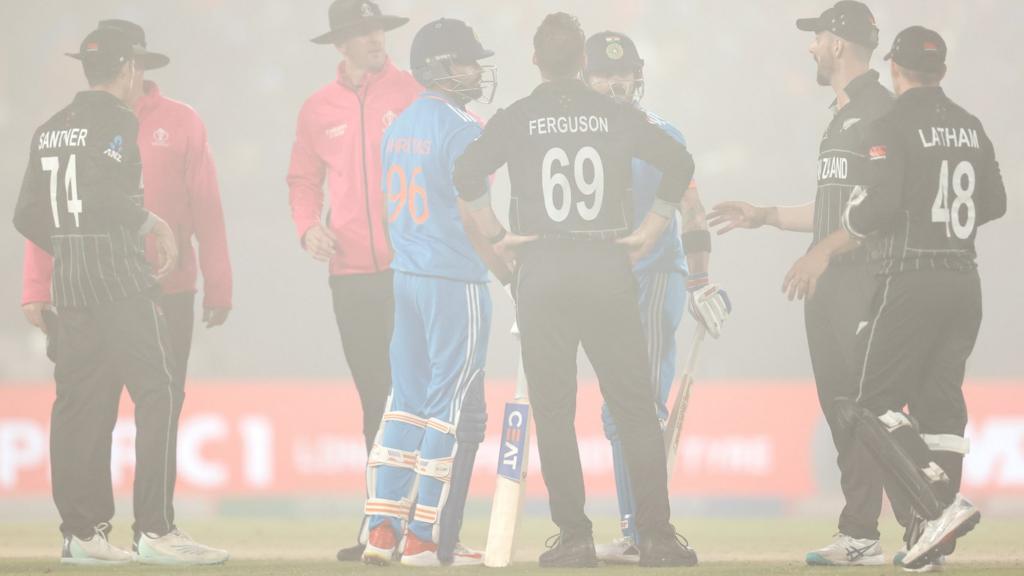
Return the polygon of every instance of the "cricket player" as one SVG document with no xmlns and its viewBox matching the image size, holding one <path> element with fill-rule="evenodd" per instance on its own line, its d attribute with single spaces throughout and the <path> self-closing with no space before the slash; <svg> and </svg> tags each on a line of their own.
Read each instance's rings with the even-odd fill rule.
<svg viewBox="0 0 1024 576">
<path fill-rule="evenodd" d="M 231 310 L 232 276 L 223 213 L 214 164 L 202 120 L 194 110 L 185 104 L 163 96 L 154 81 L 146 80 L 143 84 L 143 93 L 132 105 L 139 122 L 138 144 L 142 160 L 144 189 L 143 205 L 169 223 L 175 233 L 180 263 L 160 281 L 159 305 L 164 315 L 168 336 L 168 354 L 173 356 L 172 371 L 176 400 L 172 422 L 171 451 L 176 449 L 178 424 L 183 400 L 194 325 L 197 272 L 197 260 L 192 238 L 198 239 L 198 266 L 203 276 L 203 320 L 208 328 L 224 324 Z M 43 311 L 51 308 L 52 257 L 34 244 L 26 241 L 23 283 L 23 310 L 30 322 L 44 330 Z M 136 24 L 122 20 L 106 20 L 99 23 L 99 28 L 114 27 L 130 35 L 136 44 L 146 47 L 145 31 Z M 151 55 L 147 61 L 149 70 L 159 67 L 170 61 L 161 55 Z M 146 258 L 152 266 L 158 264 L 154 247 L 149 245 Z M 135 531 L 132 548 L 137 552 L 141 534 Z M 172 463 L 172 479 L 177 475 Z M 52 341 L 57 334 L 49 334 Z"/>
<path fill-rule="evenodd" d="M 178 243 L 168 223 L 141 205 L 141 155 L 137 145 L 138 123 L 129 106 L 142 94 L 145 69 L 167 64 L 167 57 L 147 51 L 137 37 L 118 26 L 104 26 L 89 34 L 72 57 L 82 61 L 89 87 L 36 131 L 13 222 L 26 239 L 53 256 L 53 302 L 57 313 L 50 329 L 56 332 L 55 363 L 56 397 L 51 418 L 50 444 L 53 496 L 62 520 L 63 564 L 116 564 L 130 562 L 134 555 L 108 542 L 114 508 L 110 472 L 111 438 L 122 388 L 126 385 L 135 405 L 136 467 L 134 494 L 135 533 L 139 534 L 136 560 L 156 564 L 217 564 L 228 560 L 228 553 L 199 544 L 175 527 L 173 510 L 175 413 L 181 404 L 181 390 L 175 386 L 175 367 L 164 316 L 158 305 L 159 279 L 167 276 L 178 265 Z M 153 235 L 159 268 L 155 277 L 145 257 L 142 238 Z"/>
<path fill-rule="evenodd" d="M 553 519 L 560 531 L 549 550 L 539 557 L 541 567 L 593 566 L 597 563 L 590 520 L 584 512 L 584 484 L 574 426 L 577 351 L 581 342 L 598 376 L 600 387 L 619 431 L 636 498 L 636 525 L 640 535 L 639 564 L 650 566 L 696 565 L 696 553 L 679 539 L 670 523 L 666 462 L 646 353 L 631 257 L 643 256 L 661 237 L 694 173 L 693 159 L 683 146 L 638 110 L 593 91 L 580 78 L 585 63 L 585 36 L 575 16 L 558 12 L 547 16 L 534 35 L 534 60 L 544 81 L 529 96 L 498 112 L 455 164 L 455 184 L 479 226 L 501 254 L 516 260 L 515 292 L 524 366 L 535 417 L 538 446 Z M 664 173 L 651 210 L 634 230 L 632 201 L 628 193 L 633 156 L 648 161 Z M 511 182 L 510 233 L 499 223 L 491 207 L 487 178 L 507 162 Z"/>
<path fill-rule="evenodd" d="M 843 218 L 844 229 L 854 238 L 878 237 L 883 253 L 881 273 L 884 280 L 876 294 L 869 324 L 861 333 L 862 361 L 855 397 L 836 401 L 844 425 L 889 474 L 897 496 L 908 495 L 921 522 L 910 532 L 906 550 L 896 562 L 910 569 L 925 569 L 953 550 L 957 538 L 969 532 L 980 519 L 980 512 L 959 493 L 964 455 L 970 446 L 963 436 L 968 415 L 962 391 L 966 363 L 976 343 L 982 316 L 982 298 L 975 243 L 979 227 L 1006 214 L 1006 192 L 992 144 L 979 119 L 947 97 L 940 86 L 946 72 L 946 44 L 937 32 L 915 25 L 898 34 L 887 57 L 897 98 L 894 108 L 872 125 L 868 136 L 869 178 L 851 197 Z M 914 421 L 902 409 L 909 404 Z"/>
<path fill-rule="evenodd" d="M 459 20 L 441 19 L 423 26 L 413 41 L 410 60 L 414 77 L 427 89 L 386 131 L 382 153 L 384 168 L 382 186 L 387 193 L 389 233 L 394 252 L 395 324 L 391 347 L 393 385 L 389 404 L 368 462 L 366 514 L 370 517 L 369 539 L 363 558 L 368 563 L 388 565 L 402 539 L 401 564 L 410 566 L 479 565 L 483 555 L 457 544 L 448 559 L 437 547 L 447 535 L 456 543 L 476 451 L 485 434 L 484 370 L 491 320 L 488 268 L 476 252 L 481 250 L 498 276 L 507 284 L 512 272 L 469 220 L 464 223 L 451 175 L 454 162 L 481 132 L 480 122 L 465 109 L 472 100 L 492 101 L 495 88 L 495 69 L 478 64 L 495 53 L 484 48 L 471 27 Z"/>
<path fill-rule="evenodd" d="M 675 216 L 651 251 L 632 265 L 637 282 L 642 323 L 647 340 L 648 365 L 654 387 L 659 420 L 664 423 L 668 418 L 667 402 L 676 370 L 676 332 L 681 322 L 687 302 L 687 293 L 697 291 L 709 295 L 720 292 L 709 280 L 710 237 L 703 208 L 695 185 L 692 181 L 681 202 L 682 222 Z M 633 41 L 622 33 L 608 31 L 591 36 L 587 42 L 587 62 L 584 75 L 589 85 L 597 91 L 622 102 L 639 107 L 645 90 L 644 63 Z M 639 536 L 636 529 L 632 488 L 617 429 L 606 403 L 602 410 L 604 432 L 611 442 L 622 537 L 596 548 L 598 559 L 610 563 L 637 563 L 639 556 Z M 632 186 L 635 222 L 640 222 L 654 204 L 662 175 L 658 169 L 641 160 L 633 159 Z M 717 336 L 721 319 L 714 315 L 707 298 L 691 300 L 693 315 Z M 680 143 L 685 143 L 683 136 L 675 127 L 650 112 L 646 112 L 649 121 L 658 126 Z"/>
<path fill-rule="evenodd" d="M 820 404 L 837 448 L 841 487 L 846 501 L 838 522 L 838 533 L 830 544 L 805 555 L 809 565 L 877 565 L 886 562 L 879 541 L 878 521 L 882 504 L 882 481 L 873 467 L 857 466 L 850 456 L 850 450 L 838 428 L 832 404 L 836 398 L 854 395 L 858 362 L 856 339 L 858 325 L 866 318 L 877 284 L 877 255 L 872 256 L 872 245 L 858 246 L 841 228 L 842 211 L 854 188 L 866 182 L 868 145 L 866 139 L 868 125 L 891 109 L 893 97 L 879 82 L 879 74 L 870 68 L 870 59 L 878 43 L 878 28 L 868 6 L 852 0 L 842 0 L 817 17 L 797 20 L 798 29 L 815 33 L 809 49 L 817 65 L 818 85 L 831 87 L 836 97 L 832 105 L 833 114 L 820 143 L 817 167 L 817 193 L 813 202 L 799 207 L 755 207 L 743 202 L 726 202 L 713 207 L 709 220 L 723 234 L 737 227 L 756 228 L 766 224 L 784 230 L 812 233 L 812 245 L 806 254 L 796 262 L 786 277 L 784 289 L 792 297 L 805 298 L 806 335 Z"/>
<path fill-rule="evenodd" d="M 287 179 L 290 192 L 291 213 L 302 247 L 317 261 L 328 262 L 335 317 L 345 355 L 362 404 L 364 439 L 369 453 L 384 411 L 391 383 L 388 353 L 392 332 L 394 308 L 391 253 L 386 226 L 386 200 L 380 187 L 381 171 L 380 149 L 385 130 L 423 89 L 409 73 L 397 69 L 386 54 L 385 33 L 409 22 L 407 18 L 383 14 L 378 5 L 368 0 L 334 0 L 329 9 L 330 31 L 311 40 L 315 43 L 333 45 L 344 57 L 337 70 L 337 78 L 309 97 L 300 111 Z M 340 561 L 361 561 L 365 542 L 365 521 L 357 545 L 339 550 L 337 557 Z M 328 209 L 324 218 L 324 184 L 326 179 Z"/>
</svg>

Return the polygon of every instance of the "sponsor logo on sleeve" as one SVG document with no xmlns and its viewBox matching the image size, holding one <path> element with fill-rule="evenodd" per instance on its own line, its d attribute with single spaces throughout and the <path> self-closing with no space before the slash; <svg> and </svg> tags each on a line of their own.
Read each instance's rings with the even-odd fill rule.
<svg viewBox="0 0 1024 576">
<path fill-rule="evenodd" d="M 123 161 L 122 149 L 123 147 L 123 136 L 117 135 L 112 140 L 103 154 L 119 163 Z"/>
<path fill-rule="evenodd" d="M 869 150 L 869 156 L 870 160 L 882 160 L 886 159 L 887 155 L 887 147 L 884 145 L 874 145 Z"/>
</svg>

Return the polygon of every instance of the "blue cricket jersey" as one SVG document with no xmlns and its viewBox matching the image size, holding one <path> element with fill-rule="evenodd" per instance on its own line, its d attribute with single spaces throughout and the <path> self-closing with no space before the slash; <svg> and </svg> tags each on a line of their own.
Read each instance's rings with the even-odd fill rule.
<svg viewBox="0 0 1024 576">
<path fill-rule="evenodd" d="M 386 131 L 382 145 L 382 188 L 388 199 L 388 229 L 394 253 L 392 269 L 405 273 L 478 283 L 488 281 L 488 271 L 470 243 L 462 223 L 458 207 L 458 195 L 452 181 L 454 162 L 482 131 L 479 121 L 438 92 L 426 91 L 399 116 Z"/>
<path fill-rule="evenodd" d="M 681 239 L 678 213 L 670 223 L 663 235 L 650 252 L 634 264 L 634 272 L 638 274 L 649 272 L 680 272 L 684 274 L 688 272 Z M 657 168 L 642 160 L 634 159 L 632 165 L 632 182 L 635 214 L 634 219 L 635 226 L 639 226 L 655 202 L 656 194 L 663 175 Z M 666 121 L 647 111 L 648 119 L 682 144 L 686 144 L 683 135 L 673 126 Z"/>
</svg>

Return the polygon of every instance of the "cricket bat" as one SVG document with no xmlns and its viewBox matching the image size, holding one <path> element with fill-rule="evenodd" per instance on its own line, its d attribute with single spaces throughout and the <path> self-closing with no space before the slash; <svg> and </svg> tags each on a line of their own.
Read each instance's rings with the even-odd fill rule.
<svg viewBox="0 0 1024 576">
<path fill-rule="evenodd" d="M 693 376 L 700 347 L 706 335 L 706 328 L 702 323 L 698 322 L 689 353 L 688 359 L 682 375 L 679 389 L 675 397 L 670 415 L 664 431 L 664 440 L 668 470 L 668 477 L 670 481 L 675 467 L 680 437 L 693 383 Z"/>
<path fill-rule="evenodd" d="M 516 534 L 520 521 L 526 483 L 528 465 L 530 408 L 527 396 L 527 388 L 521 353 L 517 371 L 515 398 L 506 404 L 499 447 L 497 476 L 485 552 L 484 563 L 486 567 L 506 567 L 510 564 L 513 554 Z M 513 334 L 518 337 L 517 327 L 513 326 Z"/>
</svg>

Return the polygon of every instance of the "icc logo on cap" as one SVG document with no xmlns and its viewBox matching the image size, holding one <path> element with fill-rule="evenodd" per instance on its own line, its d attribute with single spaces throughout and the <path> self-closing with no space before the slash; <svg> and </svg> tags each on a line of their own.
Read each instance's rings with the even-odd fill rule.
<svg viewBox="0 0 1024 576">
<path fill-rule="evenodd" d="M 374 11 L 372 5 L 368 3 L 363 3 L 361 7 L 361 15 L 366 18 L 374 16 Z"/>
</svg>

